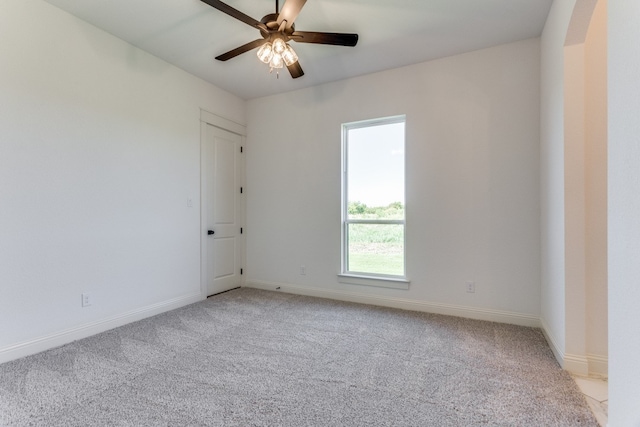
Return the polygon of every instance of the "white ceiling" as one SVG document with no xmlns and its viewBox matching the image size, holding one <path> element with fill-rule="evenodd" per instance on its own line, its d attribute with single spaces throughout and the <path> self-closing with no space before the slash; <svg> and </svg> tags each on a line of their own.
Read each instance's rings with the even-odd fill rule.
<svg viewBox="0 0 640 427">
<path fill-rule="evenodd" d="M 469 51 L 539 36 L 542 31 L 552 0 L 308 0 L 295 23 L 297 31 L 354 32 L 360 34 L 357 47 L 328 46 L 290 42 L 298 54 L 306 75 L 293 81 L 285 68 L 277 79 L 252 51 L 225 62 L 216 61 L 213 57 L 260 37 L 258 30 L 214 9 L 199 0 L 45 0 L 50 3 L 146 51 L 244 99 L 249 99 L 412 64 Z M 258 20 L 275 10 L 275 0 L 226 0 L 227 4 Z"/>
</svg>

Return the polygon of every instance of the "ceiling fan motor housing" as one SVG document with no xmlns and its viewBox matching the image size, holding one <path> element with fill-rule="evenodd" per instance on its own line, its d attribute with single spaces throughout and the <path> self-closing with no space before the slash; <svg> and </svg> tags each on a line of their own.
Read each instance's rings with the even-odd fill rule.
<svg viewBox="0 0 640 427">
<path fill-rule="evenodd" d="M 295 24 L 293 24 L 288 28 L 285 27 L 282 32 L 278 31 L 279 29 L 279 25 L 277 21 L 279 14 L 273 13 L 264 16 L 261 20 L 261 23 L 267 27 L 268 31 L 263 30 L 265 29 L 260 29 L 261 34 L 265 39 L 269 39 L 271 35 L 279 33 L 285 35 L 288 41 L 288 36 L 292 34 L 295 30 Z"/>
</svg>

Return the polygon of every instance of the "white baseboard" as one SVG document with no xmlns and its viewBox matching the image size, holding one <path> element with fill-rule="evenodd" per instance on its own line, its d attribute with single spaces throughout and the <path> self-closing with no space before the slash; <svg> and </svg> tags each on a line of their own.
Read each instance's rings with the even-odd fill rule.
<svg viewBox="0 0 640 427">
<path fill-rule="evenodd" d="M 245 287 L 274 291 L 276 290 L 287 293 L 325 298 L 388 307 L 453 316 L 533 327 L 540 327 L 539 318 L 533 315 L 487 309 L 429 302 L 364 294 L 360 293 L 286 284 L 251 280 L 247 280 Z"/>
<path fill-rule="evenodd" d="M 557 341 L 551 333 L 548 326 L 542 317 L 540 321 L 543 333 L 549 345 L 553 352 L 556 359 L 562 368 L 573 374 L 591 377 L 608 377 L 608 358 L 604 356 L 588 354 L 589 355 L 578 355 L 566 353 L 559 346 Z"/>
<path fill-rule="evenodd" d="M 557 341 L 551 332 L 548 326 L 543 318 L 540 318 L 540 323 L 543 334 L 553 353 L 556 359 L 560 365 L 563 369 L 565 368 L 564 353 L 564 349 L 559 346 Z"/>
<path fill-rule="evenodd" d="M 589 376 L 589 366 L 588 361 L 586 356 L 581 355 L 577 355 L 565 353 L 564 358 L 564 364 L 563 368 L 567 371 L 573 374 L 584 376 Z"/>
<path fill-rule="evenodd" d="M 0 364 L 13 360 L 53 348 L 133 322 L 203 300 L 202 294 L 198 292 L 130 311 L 125 313 L 101 320 L 89 323 L 31 340 L 6 347 L 0 349 Z"/>
<path fill-rule="evenodd" d="M 588 354 L 587 357 L 589 373 L 589 376 L 604 378 L 608 378 L 608 357 L 600 355 Z"/>
</svg>

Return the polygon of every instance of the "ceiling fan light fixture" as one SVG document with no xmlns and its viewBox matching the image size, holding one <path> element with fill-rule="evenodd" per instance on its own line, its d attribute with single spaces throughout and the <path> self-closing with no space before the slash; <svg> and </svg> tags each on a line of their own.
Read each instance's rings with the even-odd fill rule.
<svg viewBox="0 0 640 427">
<path fill-rule="evenodd" d="M 221 0 L 200 0 L 204 3 L 223 13 L 260 31 L 261 38 L 252 41 L 215 57 L 218 61 L 226 61 L 258 47 L 257 55 L 261 62 L 269 65 L 272 71 L 282 69 L 286 63 L 288 71 L 292 78 L 296 79 L 303 76 L 304 72 L 300 66 L 296 52 L 288 45 L 288 41 L 293 40 L 299 43 L 306 43 L 343 46 L 356 46 L 358 39 L 358 34 L 348 33 L 334 33 L 311 31 L 296 31 L 294 22 L 307 0 L 284 0 L 283 8 L 278 7 L 278 0 L 276 0 L 276 12 L 266 15 L 259 21 L 230 6 Z"/>
<path fill-rule="evenodd" d="M 298 57 L 294 50 L 290 47 L 292 46 L 287 45 L 285 50 L 282 55 L 284 61 L 287 66 L 291 66 L 292 65 L 298 61 Z"/>
<path fill-rule="evenodd" d="M 272 44 L 269 42 L 267 42 L 260 47 L 257 53 L 258 58 L 265 64 L 269 64 L 272 59 L 274 53 Z"/>
<path fill-rule="evenodd" d="M 282 55 L 278 54 L 279 53 L 274 53 L 269 64 L 269 66 L 273 69 L 278 69 L 283 68 L 284 63 Z"/>
<path fill-rule="evenodd" d="M 284 41 L 284 40 L 280 38 L 276 38 L 273 42 L 272 44 L 273 46 L 273 50 L 275 54 L 281 55 L 286 51 L 287 45 Z"/>
</svg>

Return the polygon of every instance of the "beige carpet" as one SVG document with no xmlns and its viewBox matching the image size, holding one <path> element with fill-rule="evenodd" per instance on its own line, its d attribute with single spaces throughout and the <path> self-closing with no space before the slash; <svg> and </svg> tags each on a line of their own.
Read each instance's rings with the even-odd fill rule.
<svg viewBox="0 0 640 427">
<path fill-rule="evenodd" d="M 515 326 L 368 306 L 243 288 L 164 314 L 129 325 L 34 356 L 0 365 L 0 426 L 461 426 L 598 426 L 570 375 L 560 369 L 539 330 Z"/>
</svg>

